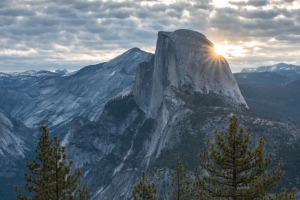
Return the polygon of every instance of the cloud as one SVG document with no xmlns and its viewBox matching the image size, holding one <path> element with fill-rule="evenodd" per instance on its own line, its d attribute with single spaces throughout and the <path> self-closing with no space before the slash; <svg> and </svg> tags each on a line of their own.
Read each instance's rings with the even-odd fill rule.
<svg viewBox="0 0 300 200">
<path fill-rule="evenodd" d="M 0 30 L 1 34 L 0 59 L 0 71 L 24 71 L 30 69 L 47 69 L 66 68 L 72 70 L 83 67 L 87 65 L 106 61 L 131 48 L 136 47 L 154 52 L 158 30 L 172 31 L 183 28 L 190 29 L 201 32 L 215 43 L 222 43 L 226 41 L 233 46 L 238 46 L 245 51 L 243 58 L 232 54 L 225 56 L 233 69 L 239 69 L 243 67 L 252 66 L 286 60 L 296 62 L 300 62 L 294 52 L 299 48 L 300 7 L 297 1 L 286 0 L 280 4 L 275 0 L 263 1 L 232 1 L 224 6 L 217 5 L 218 1 L 204 0 L 179 0 L 175 1 L 157 0 L 126 1 L 116 0 L 96 0 L 92 1 L 76 0 L 29 1 L 11 0 L 1 0 L 0 5 Z M 257 48 L 245 46 L 252 41 L 256 41 Z M 284 49 L 284 54 L 280 53 L 277 49 Z M 272 39 L 272 43 L 268 42 Z"/>
<path fill-rule="evenodd" d="M 250 5 L 258 7 L 259 6 L 264 6 L 268 4 L 268 0 L 248 0 L 247 4 Z"/>
</svg>

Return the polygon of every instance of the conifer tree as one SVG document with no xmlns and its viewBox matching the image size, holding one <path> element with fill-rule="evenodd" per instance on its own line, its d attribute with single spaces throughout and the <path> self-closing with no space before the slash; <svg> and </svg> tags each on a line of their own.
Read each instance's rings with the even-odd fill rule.
<svg viewBox="0 0 300 200">
<path fill-rule="evenodd" d="M 176 155 L 176 164 L 174 172 L 172 174 L 172 181 L 170 185 L 168 186 L 171 186 L 171 191 L 167 194 L 174 200 L 189 200 L 194 199 L 194 190 L 192 182 L 190 179 L 190 173 L 189 173 L 185 170 L 183 166 L 179 155 Z"/>
<path fill-rule="evenodd" d="M 41 137 L 39 139 L 37 147 L 35 151 L 36 157 L 31 163 L 28 158 L 25 163 L 31 174 L 24 173 L 24 177 L 26 182 L 24 187 L 31 193 L 33 193 L 32 196 L 24 196 L 18 193 L 18 188 L 16 185 L 15 190 L 18 199 L 23 200 L 84 200 L 89 192 L 88 186 L 83 189 L 80 189 L 81 179 L 81 171 L 77 170 L 71 175 L 71 167 L 73 163 L 72 161 L 67 162 L 65 151 L 65 147 L 61 146 L 58 137 L 56 137 L 52 140 L 50 139 L 50 135 L 45 126 L 43 125 L 39 128 L 42 133 Z"/>
<path fill-rule="evenodd" d="M 132 196 L 134 200 L 158 200 L 157 193 L 157 189 L 154 183 L 149 183 L 148 179 L 145 172 L 143 171 L 141 174 L 141 178 L 138 184 L 134 186 L 134 189 L 132 193 Z"/>
<path fill-rule="evenodd" d="M 292 193 L 288 193 L 286 189 L 287 188 L 282 188 L 281 191 L 281 193 L 277 194 L 276 193 L 275 200 L 295 200 L 296 198 L 296 194 L 295 194 L 297 190 L 296 188 L 293 188 L 293 192 Z"/>
<path fill-rule="evenodd" d="M 266 143 L 261 137 L 258 141 L 258 144 L 254 149 L 250 150 L 248 144 L 250 140 L 250 128 L 245 135 L 243 128 L 238 126 L 238 120 L 236 116 L 231 116 L 229 127 L 224 136 L 218 133 L 218 131 L 215 132 L 215 143 L 212 143 L 208 138 L 206 144 L 209 150 L 199 154 L 199 164 L 206 174 L 198 179 L 196 183 L 198 190 L 198 196 L 207 196 L 207 198 L 216 198 L 237 200 L 240 199 L 246 200 L 251 199 L 260 199 L 268 197 L 267 191 L 274 187 L 279 179 L 282 177 L 282 171 L 280 170 L 280 166 L 269 171 L 268 168 L 272 161 L 272 155 L 265 156 L 264 149 Z"/>
</svg>

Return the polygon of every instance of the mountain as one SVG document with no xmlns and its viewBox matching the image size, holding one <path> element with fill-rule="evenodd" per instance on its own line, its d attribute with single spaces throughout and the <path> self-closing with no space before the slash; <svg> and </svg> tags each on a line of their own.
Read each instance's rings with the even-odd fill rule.
<svg viewBox="0 0 300 200">
<path fill-rule="evenodd" d="M 72 74 L 58 71 L 48 73 L 28 72 L 21 74 L 0 73 L 0 104 L 2 124 L 11 128 L 0 129 L 5 137 L 0 137 L 2 151 L 13 152 L 15 156 L 10 156 L 11 162 L 16 163 L 14 168 L 18 170 L 13 177 L 0 177 L 4 186 L 0 190 L 0 200 L 14 199 L 12 188 L 16 183 L 21 185 L 23 180 L 21 172 L 25 170 L 24 156 L 32 158 L 36 142 L 37 130 L 41 120 L 45 120 L 52 136 L 59 134 L 67 150 L 67 156 L 74 161 L 74 167 L 82 169 L 83 175 L 83 184 L 88 184 L 91 191 L 89 199 L 130 199 L 133 185 L 139 181 L 141 171 L 146 171 L 149 179 L 157 184 L 161 195 L 165 195 L 175 163 L 175 155 L 179 154 L 186 169 L 192 171 L 197 165 L 197 154 L 205 149 L 205 140 L 214 136 L 213 132 L 217 128 L 222 134 L 227 129 L 229 116 L 236 114 L 243 125 L 252 127 L 252 146 L 256 146 L 257 138 L 262 137 L 267 141 L 266 152 L 273 152 L 273 166 L 281 159 L 284 164 L 283 168 L 285 175 L 279 187 L 284 186 L 288 188 L 299 187 L 299 172 L 300 161 L 298 157 L 300 137 L 300 130 L 297 122 L 299 83 L 289 76 L 276 72 L 246 73 L 232 74 L 226 59 L 214 53 L 212 44 L 203 34 L 188 30 L 179 30 L 172 32 L 159 32 L 156 47 L 155 56 L 135 48 L 130 50 L 106 63 L 88 66 Z M 272 109 L 269 115 L 265 108 Z M 10 138 L 10 142 L 6 144 L 6 137 Z M 280 90 L 279 95 L 275 94 L 276 90 Z M 291 110 L 295 114 L 287 115 Z"/>
<path fill-rule="evenodd" d="M 286 123 L 291 123 L 300 127 L 300 76 L 296 80 L 297 76 L 290 77 L 283 74 L 279 72 L 261 72 L 257 73 L 238 73 L 234 74 L 243 95 L 249 107 L 251 112 L 258 116 L 263 117 L 271 118 L 271 119 L 284 121 Z"/>
<path fill-rule="evenodd" d="M 270 72 L 287 71 L 299 71 L 300 73 L 300 66 L 298 66 L 290 64 L 283 63 L 279 63 L 274 65 L 268 66 L 263 66 L 256 68 L 243 68 L 241 71 L 241 73 L 246 73 L 246 72 L 250 73 L 255 72 Z"/>
<path fill-rule="evenodd" d="M 289 64 L 283 63 L 279 63 L 274 65 L 268 66 L 263 66 L 256 68 L 243 68 L 241 71 L 241 73 L 251 73 L 268 72 L 272 72 L 280 74 L 288 77 L 291 79 L 296 80 L 300 79 L 300 66 Z"/>
<path fill-rule="evenodd" d="M 242 96 L 227 62 L 223 56 L 215 54 L 213 50 L 215 46 L 203 35 L 194 31 L 184 30 L 179 30 L 172 32 L 159 32 L 156 47 L 155 56 L 151 62 L 139 67 L 134 85 L 133 94 L 140 107 L 148 114 L 155 118 L 159 107 L 168 88 L 173 87 L 180 89 L 190 87 L 194 90 L 203 94 L 207 94 L 211 93 L 224 96 L 227 101 L 234 104 L 247 106 L 245 101 Z"/>
<path fill-rule="evenodd" d="M 25 157 L 33 158 L 38 132 L 38 128 L 43 120 L 50 130 L 51 135 L 59 135 L 61 139 L 66 135 L 69 123 L 75 117 L 82 116 L 92 120 L 103 107 L 106 102 L 117 95 L 118 93 L 123 91 L 134 82 L 136 70 L 140 62 L 144 62 L 150 60 L 153 55 L 134 47 L 123 54 L 108 62 L 85 67 L 73 74 L 69 74 L 64 70 L 54 72 L 44 71 L 28 71 L 21 73 L 0 73 L 0 151 L 1 165 L 0 176 L 3 186 L 0 190 L 0 199 L 3 200 L 16 198 L 13 190 L 14 185 L 23 181 L 23 174 L 26 169 Z"/>
<path fill-rule="evenodd" d="M 274 152 L 274 166 L 280 160 L 284 161 L 285 179 L 281 184 L 287 187 L 297 186 L 297 179 L 300 175 L 293 166 L 298 165 L 297 153 L 300 149 L 299 144 L 300 130 L 294 126 L 273 119 L 255 116 L 247 105 L 225 59 L 214 54 L 212 50 L 213 44 L 202 34 L 188 30 L 179 30 L 172 32 L 159 32 L 155 54 L 150 61 L 139 64 L 134 84 L 111 100 L 107 102 L 94 120 L 90 120 L 84 117 L 73 118 L 68 132 L 63 142 L 66 146 L 69 157 L 75 161 L 75 166 L 81 168 L 84 174 L 83 182 L 89 185 L 91 190 L 90 199 L 130 199 L 133 185 L 139 180 L 141 171 L 147 171 L 150 181 L 155 181 L 163 197 L 167 189 L 167 184 L 170 180 L 170 174 L 174 168 L 176 154 L 180 154 L 184 166 L 191 171 L 197 166 L 197 154 L 205 149 L 205 138 L 213 137 L 213 133 L 216 128 L 223 132 L 228 127 L 228 117 L 236 113 L 243 125 L 252 127 L 253 147 L 258 137 L 264 137 L 267 141 L 267 152 Z"/>
<path fill-rule="evenodd" d="M 141 62 L 148 61 L 153 55 L 145 52 L 137 48 L 134 48 L 117 57 L 106 63 L 88 66 L 69 76 L 63 76 L 67 73 L 61 71 L 51 72 L 42 71 L 38 72 L 34 71 L 29 71 L 22 73 L 7 74 L 6 76 L 0 76 L 0 103 L 0 107 L 12 116 L 23 123 L 28 127 L 33 128 L 37 128 L 42 120 L 45 120 L 48 126 L 60 133 L 64 133 L 64 126 L 76 116 L 83 116 L 92 120 L 101 109 L 106 102 L 134 82 L 137 65 Z"/>
</svg>

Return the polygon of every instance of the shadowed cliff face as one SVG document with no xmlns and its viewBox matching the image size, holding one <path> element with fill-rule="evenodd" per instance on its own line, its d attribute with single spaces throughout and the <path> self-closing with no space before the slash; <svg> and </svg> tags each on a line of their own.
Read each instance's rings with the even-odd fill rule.
<svg viewBox="0 0 300 200">
<path fill-rule="evenodd" d="M 227 62 L 223 56 L 215 54 L 213 44 L 202 34 L 189 30 L 177 30 L 173 32 L 159 32 L 157 42 L 155 55 L 152 61 L 142 65 L 137 72 L 136 80 L 133 92 L 136 100 L 144 111 L 154 118 L 157 114 L 157 110 L 163 99 L 167 87 L 174 86 L 180 88 L 188 86 L 204 94 L 213 93 L 220 95 L 225 96 L 228 101 L 236 105 L 247 105 L 240 91 Z M 142 93 L 140 92 L 140 88 L 144 88 Z M 149 86 L 145 90 L 145 85 Z"/>
</svg>

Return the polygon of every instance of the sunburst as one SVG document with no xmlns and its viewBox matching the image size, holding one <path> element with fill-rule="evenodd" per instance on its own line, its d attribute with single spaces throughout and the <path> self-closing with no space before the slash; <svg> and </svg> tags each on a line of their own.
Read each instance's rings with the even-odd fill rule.
<svg viewBox="0 0 300 200">
<path fill-rule="evenodd" d="M 214 50 L 216 54 L 220 55 L 224 55 L 228 53 L 228 46 L 226 45 L 220 45 L 216 44 L 215 46 L 214 44 Z"/>
</svg>

